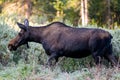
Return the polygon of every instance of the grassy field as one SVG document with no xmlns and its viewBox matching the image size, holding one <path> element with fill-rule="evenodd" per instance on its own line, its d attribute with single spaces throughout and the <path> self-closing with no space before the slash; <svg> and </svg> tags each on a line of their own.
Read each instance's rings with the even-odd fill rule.
<svg viewBox="0 0 120 80">
<path fill-rule="evenodd" d="M 26 46 L 21 46 L 17 51 L 11 52 L 8 50 L 7 46 L 9 41 L 16 35 L 19 30 L 16 24 L 16 21 L 21 21 L 22 23 L 22 20 L 18 20 L 15 18 L 10 18 L 0 17 L 0 80 L 120 80 L 120 70 L 116 67 L 111 67 L 111 65 L 106 61 L 104 61 L 102 66 L 100 67 L 96 67 L 93 60 L 90 55 L 88 58 L 78 59 L 64 58 L 66 57 L 60 58 L 59 62 L 55 66 L 51 68 L 47 68 L 44 66 L 48 58 L 44 50 L 40 44 L 34 43 L 29 43 L 30 47 L 31 48 L 27 49 Z M 113 46 L 113 53 L 120 57 L 120 29 L 115 29 L 117 30 L 108 30 L 113 36 L 112 42 Z M 40 25 L 37 23 L 29 23 L 32 25 Z M 93 26 L 88 26 L 91 27 L 95 27 Z M 31 20 L 30 22 L 32 22 Z"/>
</svg>

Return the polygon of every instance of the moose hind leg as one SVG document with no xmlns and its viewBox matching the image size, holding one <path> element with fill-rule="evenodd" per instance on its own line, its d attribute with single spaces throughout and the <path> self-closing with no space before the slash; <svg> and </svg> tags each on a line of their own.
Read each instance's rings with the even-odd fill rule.
<svg viewBox="0 0 120 80">
<path fill-rule="evenodd" d="M 58 56 L 54 53 L 53 55 L 52 53 L 47 62 L 47 66 L 49 66 L 54 65 L 57 61 L 58 63 Z M 54 59 L 55 61 L 53 65 L 53 63 Z"/>
<path fill-rule="evenodd" d="M 110 62 L 113 64 L 111 65 L 118 66 L 118 62 L 116 58 L 113 53 L 112 49 L 112 45 L 110 45 L 106 50 L 104 55 L 105 59 L 106 59 Z"/>
<path fill-rule="evenodd" d="M 118 61 L 117 60 L 113 54 L 108 54 L 104 56 L 106 57 L 105 58 L 110 62 L 111 62 L 113 66 L 117 66 L 118 65 Z"/>
</svg>

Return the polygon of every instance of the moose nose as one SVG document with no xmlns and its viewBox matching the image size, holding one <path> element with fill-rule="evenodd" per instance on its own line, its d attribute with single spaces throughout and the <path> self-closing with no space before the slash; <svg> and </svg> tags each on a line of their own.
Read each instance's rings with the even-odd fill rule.
<svg viewBox="0 0 120 80">
<path fill-rule="evenodd" d="M 17 49 L 14 45 L 10 44 L 9 43 L 8 48 L 11 52 L 12 51 L 14 50 L 15 51 Z"/>
<path fill-rule="evenodd" d="M 15 41 L 14 39 L 10 41 L 8 45 L 8 49 L 11 51 L 16 50 Z"/>
<path fill-rule="evenodd" d="M 9 43 L 8 48 L 11 52 L 12 50 L 12 45 L 10 44 Z"/>
</svg>

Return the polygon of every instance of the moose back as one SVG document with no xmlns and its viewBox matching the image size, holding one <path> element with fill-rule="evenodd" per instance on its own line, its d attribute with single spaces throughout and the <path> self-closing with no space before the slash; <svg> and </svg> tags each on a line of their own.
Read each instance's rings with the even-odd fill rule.
<svg viewBox="0 0 120 80">
<path fill-rule="evenodd" d="M 90 55 L 92 55 L 94 59 L 96 64 L 98 64 L 102 61 L 99 59 L 103 58 L 107 59 L 109 61 L 114 65 L 117 66 L 117 60 L 116 60 L 112 51 L 112 46 L 111 41 L 112 37 L 110 33 L 106 31 L 101 29 L 91 28 L 74 28 L 64 24 L 65 23 L 58 22 L 54 22 L 48 25 L 39 27 L 35 27 L 29 26 L 29 22 L 26 18 L 23 24 L 17 22 L 18 27 L 21 29 L 21 30 L 16 37 L 9 42 L 8 47 L 10 51 L 15 50 L 20 46 L 26 44 L 27 44 L 29 48 L 28 42 L 36 42 L 42 44 L 43 48 L 44 48 L 46 53 L 49 57 L 47 64 L 50 65 L 52 64 L 52 61 L 54 58 L 57 63 L 59 57 L 65 56 L 66 57 L 77 58 L 81 58 L 86 57 Z"/>
</svg>

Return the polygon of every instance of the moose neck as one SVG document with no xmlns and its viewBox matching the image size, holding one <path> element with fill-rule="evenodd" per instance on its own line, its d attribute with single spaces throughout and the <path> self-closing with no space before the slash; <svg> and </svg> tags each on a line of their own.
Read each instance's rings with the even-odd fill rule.
<svg viewBox="0 0 120 80">
<path fill-rule="evenodd" d="M 42 34 L 44 30 L 45 27 L 30 27 L 29 32 L 29 36 L 30 34 L 28 41 L 33 42 L 41 43 L 42 39 Z"/>
</svg>

